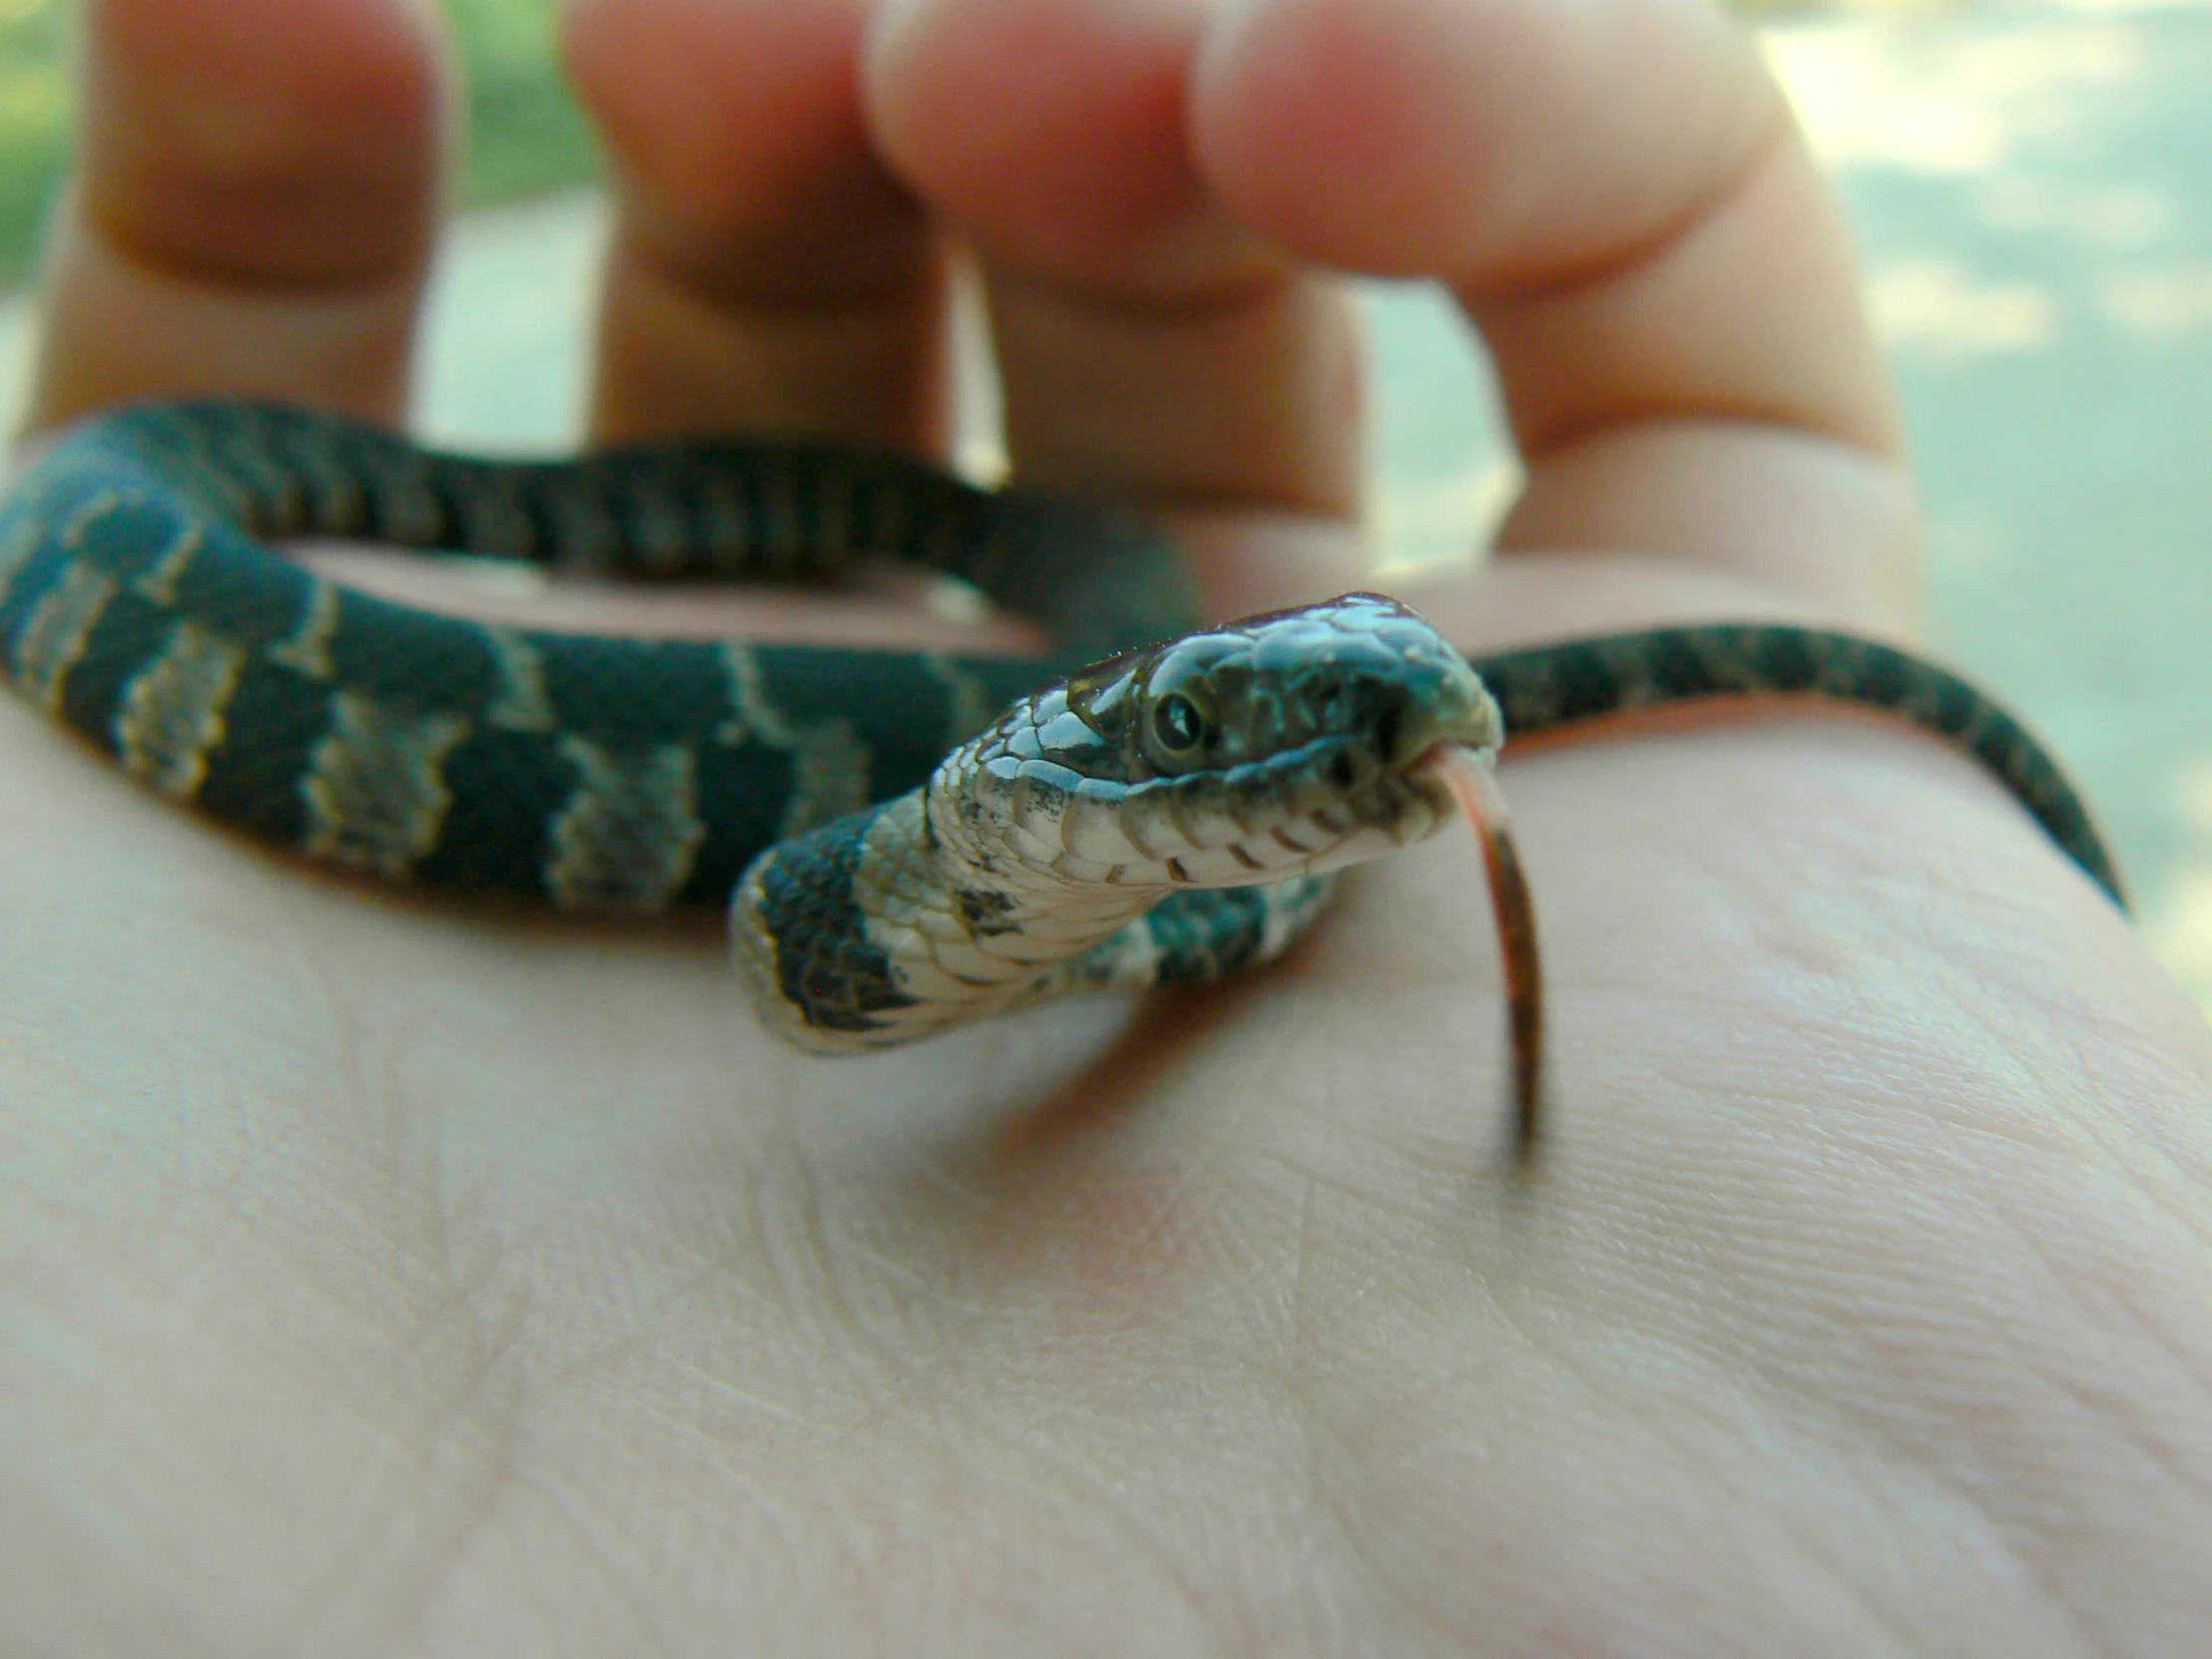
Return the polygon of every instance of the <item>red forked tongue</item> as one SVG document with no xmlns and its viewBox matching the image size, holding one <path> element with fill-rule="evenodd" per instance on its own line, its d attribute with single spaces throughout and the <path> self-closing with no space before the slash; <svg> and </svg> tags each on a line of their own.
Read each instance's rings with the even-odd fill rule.
<svg viewBox="0 0 2212 1659">
<path fill-rule="evenodd" d="M 1440 745 L 1428 758 L 1457 800 L 1483 855 L 1500 944 L 1513 1066 L 1513 1106 L 1516 1157 L 1524 1162 L 1531 1157 L 1539 1128 L 1543 1063 L 1542 983 L 1535 918 L 1531 898 L 1516 848 L 1507 808 L 1492 772 L 1465 745 Z"/>
</svg>

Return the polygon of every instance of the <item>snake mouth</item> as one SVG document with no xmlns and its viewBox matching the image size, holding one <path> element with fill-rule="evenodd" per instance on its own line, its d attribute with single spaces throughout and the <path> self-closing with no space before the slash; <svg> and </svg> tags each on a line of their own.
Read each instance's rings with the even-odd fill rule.
<svg viewBox="0 0 2212 1659">
<path fill-rule="evenodd" d="M 1328 872 L 1427 838 L 1458 817 L 1443 757 L 1469 748 L 1463 735 L 1425 735 L 1401 755 L 1385 755 L 1371 733 L 1362 739 L 1332 738 L 1238 767 L 1129 787 L 1111 804 L 1097 803 L 1097 817 L 1077 830 L 1072 813 L 1060 828 L 1076 837 L 1070 849 L 1119 867 L 1108 881 L 1220 886 Z"/>
<path fill-rule="evenodd" d="M 1353 730 L 1338 732 L 1235 766 L 1149 780 L 1100 794 L 1089 822 L 1078 826 L 1072 813 L 1055 837 L 1072 852 L 1122 869 L 1114 880 L 1149 880 L 1162 871 L 1172 884 L 1225 885 L 1344 867 L 1427 838 L 1459 816 L 1447 774 L 1448 756 L 1470 752 L 1479 765 L 1493 760 L 1502 741 L 1502 716 L 1477 677 L 1460 662 L 1455 673 L 1426 679 Z"/>
</svg>

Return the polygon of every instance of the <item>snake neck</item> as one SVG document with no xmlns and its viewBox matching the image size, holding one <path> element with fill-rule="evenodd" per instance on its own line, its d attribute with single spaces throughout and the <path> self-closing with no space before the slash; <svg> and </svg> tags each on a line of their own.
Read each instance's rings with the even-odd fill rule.
<svg viewBox="0 0 2212 1659">
<path fill-rule="evenodd" d="M 792 841 L 758 859 L 740 883 L 731 915 L 734 952 L 761 1008 L 772 1011 L 789 1040 L 822 1053 L 892 1045 L 1066 990 L 1053 975 L 1080 961 L 1085 986 L 1150 983 L 1152 963 L 1120 960 L 1107 944 L 1162 897 L 1161 888 L 1082 883 L 987 853 L 928 791 L 917 791 Z M 953 824 L 949 833 L 939 833 L 937 819 Z"/>
</svg>

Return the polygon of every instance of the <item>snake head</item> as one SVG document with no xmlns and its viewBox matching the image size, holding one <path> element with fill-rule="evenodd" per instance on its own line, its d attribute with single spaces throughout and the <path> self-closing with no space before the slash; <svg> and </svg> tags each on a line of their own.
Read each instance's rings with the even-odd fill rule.
<svg viewBox="0 0 2212 1659">
<path fill-rule="evenodd" d="M 1067 705 L 1119 752 L 1127 784 L 1230 769 L 1302 754 L 1319 766 L 1350 753 L 1387 770 L 1408 765 L 1442 742 L 1494 752 L 1503 738 L 1499 713 L 1466 660 L 1417 614 L 1394 600 L 1372 594 L 1350 594 L 1322 604 L 1255 616 L 1099 665 L 1067 682 Z"/>
<path fill-rule="evenodd" d="M 1412 610 L 1380 595 L 1351 594 L 1327 603 L 1245 619 L 1097 664 L 1017 705 L 981 738 L 949 758 L 932 787 L 932 815 L 965 851 L 1016 861 L 1041 875 L 1122 884 L 1239 885 L 1339 867 L 1426 836 L 1456 810 L 1428 759 L 1448 744 L 1493 757 L 1504 736 L 1498 710 L 1465 659 Z"/>
</svg>

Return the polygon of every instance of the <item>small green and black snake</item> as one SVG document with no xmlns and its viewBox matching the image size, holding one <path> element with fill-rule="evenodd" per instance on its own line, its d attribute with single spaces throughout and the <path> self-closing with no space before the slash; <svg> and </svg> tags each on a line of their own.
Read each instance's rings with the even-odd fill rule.
<svg viewBox="0 0 2212 1659">
<path fill-rule="evenodd" d="M 0 664 L 14 686 L 156 789 L 270 844 L 382 877 L 595 910 L 734 905 L 733 938 L 765 1019 L 817 1049 L 877 1045 L 1066 990 L 1207 979 L 1273 956 L 1322 908 L 1334 868 L 1427 834 L 1452 815 L 1424 759 L 1445 743 L 1493 755 L 1500 740 L 1654 705 L 1753 693 L 1818 696 L 1884 710 L 1940 736 L 1980 761 L 2116 901 L 2120 882 L 2080 801 L 2049 757 L 1987 696 L 1910 653 L 1846 635 L 1772 625 L 1686 627 L 1586 639 L 1465 661 L 1402 606 L 1367 594 L 1243 623 L 1205 627 L 1174 547 L 1136 519 L 1017 492 L 982 491 L 908 458 L 818 445 L 703 441 L 528 463 L 443 456 L 361 421 L 276 405 L 210 401 L 132 406 L 76 427 L 17 477 L 0 506 Z M 342 587 L 272 551 L 268 539 L 342 536 L 635 580 L 826 581 L 859 559 L 900 560 L 954 578 L 1049 627 L 1060 654 L 1045 660 L 550 633 L 432 614 Z"/>
</svg>

